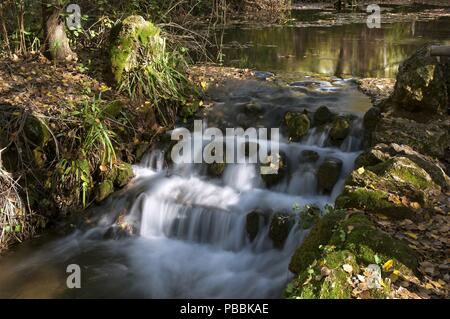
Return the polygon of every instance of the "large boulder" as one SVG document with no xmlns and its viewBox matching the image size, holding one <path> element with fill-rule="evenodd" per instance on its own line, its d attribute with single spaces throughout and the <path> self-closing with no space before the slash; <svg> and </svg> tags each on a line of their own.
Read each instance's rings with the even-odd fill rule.
<svg viewBox="0 0 450 319">
<path fill-rule="evenodd" d="M 341 208 L 350 208 L 361 209 L 367 212 L 372 213 L 383 214 L 395 219 L 401 219 L 405 218 L 414 219 L 422 219 L 425 214 L 432 210 L 437 198 L 440 195 L 441 187 L 434 182 L 432 177 L 422 168 L 409 158 L 401 156 L 397 156 L 375 165 L 367 167 L 361 167 L 353 171 L 347 182 L 343 193 L 336 200 L 336 207 Z"/>
<path fill-rule="evenodd" d="M 390 277 L 393 272 L 401 273 L 404 277 L 414 275 L 418 265 L 418 255 L 404 242 L 394 238 L 379 229 L 362 213 L 354 213 L 344 218 L 345 214 L 338 212 L 332 212 L 317 223 L 294 254 L 291 261 L 290 270 L 296 274 L 293 280 L 286 289 L 285 294 L 287 298 L 318 299 L 334 299 L 351 298 L 356 296 L 366 298 L 392 298 L 390 286 L 391 282 Z M 362 284 L 356 284 L 360 281 L 355 278 L 364 278 L 367 274 L 367 269 L 375 264 L 383 264 L 383 273 L 380 273 L 375 286 L 369 288 L 365 279 Z M 359 295 L 363 289 L 364 294 Z"/>
<path fill-rule="evenodd" d="M 435 57 L 430 55 L 430 46 L 425 46 L 416 51 L 413 55 L 403 62 L 400 67 L 398 72 L 397 79 L 393 94 L 388 100 L 388 103 L 393 105 L 397 108 L 412 112 L 423 112 L 428 115 L 437 114 L 446 114 L 450 105 L 450 62 L 444 58 Z"/>
<path fill-rule="evenodd" d="M 284 116 L 284 122 L 286 126 L 288 134 L 290 139 L 294 141 L 298 141 L 302 139 L 308 132 L 310 128 L 311 124 L 309 117 L 305 114 L 300 112 L 294 112 L 288 111 Z"/>
<path fill-rule="evenodd" d="M 334 158 L 330 158 L 325 160 L 323 164 L 319 167 L 318 172 L 318 182 L 319 188 L 327 192 L 331 192 L 339 179 L 341 172 L 343 164 L 341 160 Z"/>
</svg>

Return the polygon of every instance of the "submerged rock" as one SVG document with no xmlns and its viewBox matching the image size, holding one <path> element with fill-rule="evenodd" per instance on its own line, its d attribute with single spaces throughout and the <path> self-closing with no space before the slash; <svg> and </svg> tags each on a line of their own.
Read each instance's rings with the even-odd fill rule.
<svg viewBox="0 0 450 319">
<path fill-rule="evenodd" d="M 342 170 L 343 162 L 339 159 L 334 158 L 330 158 L 325 160 L 323 164 L 319 166 L 318 173 L 318 182 L 319 188 L 327 192 L 331 192 L 339 179 Z"/>
<path fill-rule="evenodd" d="M 311 123 L 309 118 L 306 114 L 299 112 L 292 112 L 288 111 L 284 116 L 284 122 L 287 128 L 287 131 L 290 139 L 294 141 L 298 141 L 302 139 L 308 132 L 310 128 Z"/>
</svg>

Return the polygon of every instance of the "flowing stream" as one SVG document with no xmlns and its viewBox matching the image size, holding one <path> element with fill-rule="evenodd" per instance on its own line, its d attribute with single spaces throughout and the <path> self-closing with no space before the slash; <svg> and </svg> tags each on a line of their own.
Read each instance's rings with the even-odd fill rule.
<svg viewBox="0 0 450 319">
<path fill-rule="evenodd" d="M 167 165 L 167 146 L 159 145 L 147 154 L 142 162 L 134 166 L 136 177 L 125 189 L 113 195 L 102 205 L 91 210 L 87 221 L 67 236 L 48 234 L 39 239 L 24 244 L 0 258 L 0 297 L 77 298 L 109 297 L 114 298 L 279 298 L 292 275 L 287 269 L 291 256 L 309 230 L 299 226 L 298 221 L 303 217 L 296 213 L 295 206 L 316 205 L 321 208 L 333 203 L 343 188 L 345 179 L 353 168 L 355 160 L 362 148 L 362 115 L 371 105 L 369 98 L 363 95 L 352 80 L 333 77 L 339 60 L 332 45 L 343 27 L 315 28 L 298 28 L 286 27 L 280 37 L 281 29 L 230 31 L 226 39 L 230 44 L 238 35 L 242 40 L 263 38 L 258 44 L 226 50 L 230 64 L 237 63 L 241 66 L 258 66 L 261 70 L 290 71 L 291 85 L 258 80 L 231 81 L 223 87 L 209 90 L 215 104 L 199 115 L 207 126 L 220 128 L 249 127 L 281 127 L 284 113 L 290 110 L 307 111 L 312 115 L 320 105 L 327 105 L 334 113 L 347 116 L 351 123 L 350 133 L 340 146 L 330 144 L 329 129 L 321 130 L 313 127 L 301 141 L 296 143 L 289 142 L 283 132 L 279 144 L 280 151 L 285 154 L 287 170 L 278 183 L 266 188 L 256 164 L 228 164 L 221 178 L 210 176 L 206 164 Z M 282 248 L 275 247 L 269 236 L 270 222 L 261 223 L 256 236 L 252 242 L 246 232 L 247 214 L 255 210 L 263 213 L 269 221 L 277 211 L 292 214 L 296 219 Z M 347 52 L 358 53 L 357 41 L 365 34 L 361 26 L 349 27 L 345 30 L 361 30 L 349 33 L 339 41 L 344 62 L 341 73 L 356 73 L 360 76 L 374 74 L 371 63 L 364 64 L 353 55 L 347 57 Z M 326 193 L 318 187 L 317 168 L 328 158 L 340 160 L 343 164 L 338 181 L 330 193 Z M 399 45 L 387 41 L 384 45 L 385 74 L 391 74 L 390 66 L 404 57 L 404 50 L 395 50 Z M 66 285 L 68 264 L 77 264 L 81 267 L 82 289 L 68 289 Z M 368 61 L 380 59 L 379 51 L 366 49 L 363 56 Z M 135 232 L 135 236 L 125 236 L 117 224 L 118 220 Z M 313 151 L 318 155 L 317 161 L 307 161 L 304 150 Z M 309 72 L 318 72 L 328 76 L 326 80 L 304 75 Z M 380 33 L 376 36 L 389 40 L 390 32 Z M 296 54 L 296 59 L 286 59 L 279 55 Z M 360 62 L 352 68 L 348 61 Z M 331 60 L 326 58 L 331 51 L 333 56 Z M 317 53 L 322 59 L 313 58 Z M 237 55 L 241 61 L 233 61 Z M 257 77 L 265 77 L 261 71 Z M 405 39 L 403 32 L 399 37 Z"/>
</svg>

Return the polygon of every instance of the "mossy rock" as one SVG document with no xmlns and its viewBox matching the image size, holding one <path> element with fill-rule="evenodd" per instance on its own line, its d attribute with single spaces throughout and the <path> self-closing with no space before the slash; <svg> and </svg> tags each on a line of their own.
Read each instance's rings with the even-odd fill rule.
<svg viewBox="0 0 450 319">
<path fill-rule="evenodd" d="M 450 62 L 445 60 L 441 61 L 440 57 L 430 56 L 429 51 L 429 46 L 424 46 L 418 50 L 401 64 L 398 71 L 395 88 L 393 93 L 389 99 L 389 103 L 392 103 L 396 108 L 400 108 L 412 112 L 423 112 L 427 115 L 438 114 L 447 114 L 448 108 L 450 104 L 450 91 L 448 78 L 450 78 Z"/>
<path fill-rule="evenodd" d="M 320 257 L 321 253 L 319 246 L 328 244 L 333 234 L 333 230 L 345 216 L 345 211 L 337 210 L 331 212 L 320 218 L 303 241 L 301 245 L 297 248 L 292 257 L 289 266 L 289 270 L 295 274 L 299 274 L 303 271 L 316 259 Z"/>
<path fill-rule="evenodd" d="M 318 173 L 318 182 L 319 188 L 327 192 L 331 192 L 338 181 L 341 174 L 343 163 L 340 159 L 330 158 L 325 160 L 323 164 L 319 166 Z"/>
<path fill-rule="evenodd" d="M 160 34 L 161 30 L 152 23 L 139 16 L 129 16 L 120 23 L 115 26 L 111 33 L 111 38 L 110 55 L 112 72 L 113 72 L 115 80 L 119 83 L 121 82 L 123 73 L 131 70 L 137 67 L 139 62 L 137 56 L 141 47 L 149 47 L 152 52 L 157 53 L 163 50 L 164 41 Z"/>
<path fill-rule="evenodd" d="M 261 177 L 267 187 L 271 187 L 281 182 L 285 178 L 287 171 L 287 158 L 284 152 L 280 152 L 280 153 L 272 155 L 271 153 L 266 160 L 267 163 L 261 165 Z"/>
<path fill-rule="evenodd" d="M 46 143 L 51 139 L 51 134 L 47 127 L 43 124 L 42 120 L 38 119 L 33 116 L 28 116 L 23 127 L 26 138 L 34 144 L 34 145 L 42 147 L 46 145 Z"/>
<path fill-rule="evenodd" d="M 261 227 L 265 222 L 265 215 L 260 211 L 254 211 L 246 215 L 246 231 L 248 238 L 249 236 L 250 241 L 252 241 L 256 238 L 258 233 L 259 233 Z"/>
<path fill-rule="evenodd" d="M 117 170 L 117 175 L 114 181 L 114 185 L 118 187 L 123 187 L 129 183 L 134 176 L 132 165 L 127 163 L 122 163 L 116 168 Z"/>
<path fill-rule="evenodd" d="M 97 202 L 101 202 L 114 192 L 114 187 L 113 182 L 109 180 L 105 180 L 97 186 L 95 194 L 95 199 Z"/>
<path fill-rule="evenodd" d="M 342 221 L 330 240 L 329 244 L 344 249 L 351 251 L 356 257 L 358 261 L 364 265 L 375 264 L 383 264 L 390 260 L 395 260 L 397 265 L 404 265 L 408 268 L 410 273 L 417 270 L 418 264 L 418 258 L 415 252 L 403 241 L 392 237 L 386 233 L 380 230 L 362 213 L 356 213 L 351 215 L 348 219 Z"/>
<path fill-rule="evenodd" d="M 367 168 L 361 167 L 352 172 L 346 184 L 344 191 L 336 200 L 336 207 L 343 208 L 354 208 L 363 210 L 373 213 L 379 213 L 397 219 L 407 218 L 414 219 L 419 219 L 431 209 L 440 194 L 440 187 L 436 184 L 428 173 L 411 160 L 405 157 L 396 157 Z"/>
<path fill-rule="evenodd" d="M 320 106 L 316 111 L 314 114 L 314 125 L 318 126 L 320 125 L 324 125 L 329 123 L 332 122 L 336 115 L 332 112 L 331 112 L 327 106 Z"/>
<path fill-rule="evenodd" d="M 414 162 L 408 158 L 404 157 L 395 157 L 377 165 L 371 167 L 370 170 L 377 174 L 379 176 L 383 176 L 383 177 L 402 181 L 406 183 L 410 184 L 419 189 L 437 189 L 438 187 L 433 181 L 430 175 L 423 169 Z"/>
<path fill-rule="evenodd" d="M 350 299 L 353 288 L 350 283 L 352 275 L 359 273 L 359 267 L 356 258 L 352 252 L 347 250 L 343 250 L 335 251 L 331 250 L 324 253 L 320 259 L 315 261 L 308 267 L 296 278 L 288 286 L 285 292 L 286 297 L 290 298 L 311 299 Z M 344 265 L 351 266 L 353 272 L 349 273 L 344 270 Z M 321 271 L 324 267 L 328 272 L 327 276 L 322 276 Z"/>
<path fill-rule="evenodd" d="M 305 114 L 300 112 L 294 112 L 288 111 L 284 116 L 284 122 L 286 126 L 288 134 L 290 139 L 294 141 L 300 141 L 308 132 L 310 128 L 311 124 L 309 117 Z"/>
<path fill-rule="evenodd" d="M 220 177 L 222 176 L 224 172 L 226 167 L 226 163 L 221 163 L 213 162 L 215 163 L 208 164 L 207 167 L 207 172 L 209 176 L 215 178 Z"/>
<path fill-rule="evenodd" d="M 350 124 L 348 120 L 344 117 L 340 116 L 341 117 L 338 117 L 333 121 L 331 129 L 329 134 L 331 141 L 335 144 L 342 142 L 348 135 L 350 132 Z"/>
<path fill-rule="evenodd" d="M 308 229 L 312 227 L 320 218 L 321 211 L 319 207 L 312 205 L 313 206 L 308 205 L 304 207 L 304 208 L 300 213 L 300 217 L 299 226 L 303 229 Z"/>
<path fill-rule="evenodd" d="M 269 229 L 269 237 L 272 241 L 275 247 L 279 249 L 283 248 L 285 242 L 288 236 L 293 225 L 293 215 L 286 213 L 275 213 L 272 218 Z"/>
<path fill-rule="evenodd" d="M 124 109 L 124 104 L 120 101 L 114 101 L 105 106 L 103 112 L 107 117 L 114 119 L 117 119 L 121 114 L 121 113 Z"/>
</svg>

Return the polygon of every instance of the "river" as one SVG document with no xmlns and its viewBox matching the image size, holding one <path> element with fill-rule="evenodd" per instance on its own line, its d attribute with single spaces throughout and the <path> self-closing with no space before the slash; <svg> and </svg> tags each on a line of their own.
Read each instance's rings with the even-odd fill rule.
<svg viewBox="0 0 450 319">
<path fill-rule="evenodd" d="M 279 298 L 292 275 L 288 269 L 290 257 L 309 230 L 299 226 L 296 206 L 316 205 L 322 209 L 332 204 L 343 188 L 345 180 L 353 168 L 355 159 L 362 150 L 362 115 L 371 105 L 370 99 L 359 91 L 352 77 L 394 76 L 399 62 L 426 41 L 449 42 L 449 19 L 423 23 L 396 23 L 379 30 L 372 30 L 361 24 L 333 26 L 275 26 L 264 28 L 230 28 L 224 32 L 224 64 L 257 69 L 276 73 L 284 81 L 264 81 L 260 79 L 227 82 L 224 86 L 209 91 L 215 103 L 200 117 L 208 127 L 280 127 L 286 111 L 308 111 L 311 115 L 322 105 L 350 120 L 350 134 L 338 146 L 329 142 L 329 127 L 322 130 L 312 128 L 299 142 L 290 142 L 283 132 L 278 145 L 286 160 L 287 173 L 270 188 L 263 182 L 256 164 L 228 164 L 222 177 L 210 176 L 206 164 L 167 165 L 162 147 L 156 147 L 134 168 L 136 177 L 125 189 L 115 194 L 102 205 L 91 209 L 88 221 L 66 236 L 49 234 L 24 244 L 0 258 L 0 297 L 15 298 Z M 256 210 L 270 219 L 278 212 L 294 214 L 296 221 L 290 229 L 284 245 L 276 247 L 269 237 L 270 223 L 261 223 L 253 242 L 246 233 L 247 214 Z M 328 193 L 318 187 L 317 168 L 330 157 L 343 163 L 337 184 Z M 66 268 L 70 263 L 81 267 L 81 289 L 68 289 Z M 118 219 L 135 230 L 135 236 L 122 236 L 115 224 Z M 312 151 L 319 156 L 315 161 L 308 161 L 304 151 Z M 441 31 L 445 25 L 447 33 Z"/>
</svg>

